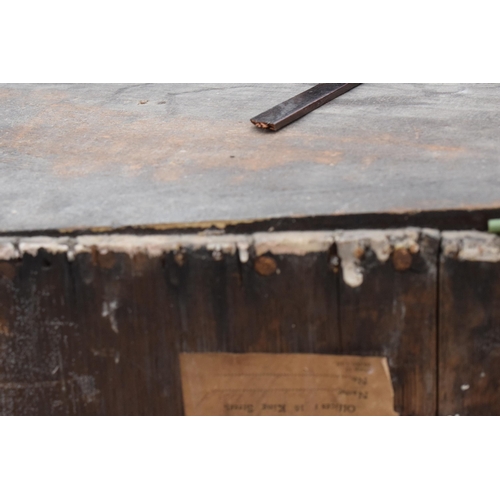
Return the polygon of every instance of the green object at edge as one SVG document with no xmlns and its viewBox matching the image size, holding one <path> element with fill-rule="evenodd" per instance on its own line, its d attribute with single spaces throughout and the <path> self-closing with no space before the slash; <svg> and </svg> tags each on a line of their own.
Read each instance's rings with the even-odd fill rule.
<svg viewBox="0 0 500 500">
<path fill-rule="evenodd" d="M 492 219 L 488 221 L 488 232 L 495 233 L 500 233 L 500 219 Z"/>
</svg>

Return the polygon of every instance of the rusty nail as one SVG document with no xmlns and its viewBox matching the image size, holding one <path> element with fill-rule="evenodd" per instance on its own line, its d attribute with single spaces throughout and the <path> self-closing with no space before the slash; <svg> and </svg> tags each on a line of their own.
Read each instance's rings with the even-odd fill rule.
<svg viewBox="0 0 500 500">
<path fill-rule="evenodd" d="M 412 261 L 412 256 L 410 252 L 405 248 L 401 248 L 395 250 L 392 257 L 392 261 L 395 269 L 398 271 L 404 271 L 410 268 Z"/>
<path fill-rule="evenodd" d="M 271 257 L 265 256 L 261 256 L 256 259 L 254 264 L 254 268 L 259 275 L 265 276 L 269 276 L 277 272 L 277 264 L 275 260 Z"/>
</svg>

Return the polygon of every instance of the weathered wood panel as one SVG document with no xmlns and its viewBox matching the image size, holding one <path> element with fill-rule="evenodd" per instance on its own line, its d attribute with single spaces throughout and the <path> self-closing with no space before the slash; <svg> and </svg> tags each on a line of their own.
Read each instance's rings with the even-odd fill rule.
<svg viewBox="0 0 500 500">
<path fill-rule="evenodd" d="M 122 252 L 111 252 L 101 253 L 96 249 L 91 253 L 83 253 L 76 256 L 74 263 L 74 281 L 77 292 L 77 320 L 80 335 L 72 337 L 67 359 L 75 372 L 84 374 L 93 380 L 96 390 L 93 400 L 85 401 L 77 413 L 98 414 L 147 414 L 178 414 L 182 403 L 177 393 L 178 339 L 171 334 L 179 322 L 177 308 L 170 303 L 164 278 L 164 266 L 160 256 L 148 256 L 140 253 L 132 255 Z"/>
<path fill-rule="evenodd" d="M 0 357 L 0 414 L 85 414 L 96 415 L 151 414 L 175 415 L 183 413 L 178 361 L 178 352 L 306 352 L 333 353 L 338 350 L 337 280 L 330 266 L 330 252 L 334 233 L 290 233 L 285 237 L 268 235 L 218 237 L 178 236 L 141 237 L 133 236 L 62 238 L 31 238 L 15 240 L 8 259 L 6 249 L 1 262 L 0 315 L 1 320 Z"/>
<path fill-rule="evenodd" d="M 253 235 L 249 258 L 241 267 L 241 282 L 231 307 L 233 319 L 231 323 L 235 340 L 235 352 L 337 353 L 339 348 L 338 315 L 338 290 L 337 281 L 330 264 L 331 252 L 335 234 L 326 232 L 292 233 L 260 233 Z"/>
<path fill-rule="evenodd" d="M 10 414 L 183 414 L 178 358 L 179 352 L 294 352 L 387 356 L 396 393 L 396 411 L 405 414 L 429 414 L 435 411 L 436 355 L 436 266 L 438 234 L 432 231 L 410 230 L 405 231 L 262 233 L 252 235 L 86 236 L 75 238 L 21 238 L 0 247 L 0 393 L 0 412 Z"/>
<path fill-rule="evenodd" d="M 342 280 L 340 286 L 340 326 L 342 342 L 343 354 L 387 356 L 395 393 L 395 410 L 404 415 L 433 415 L 436 411 L 436 367 L 436 350 L 437 270 L 439 235 L 437 231 L 409 229 L 397 231 L 359 231 L 347 232 L 337 239 L 337 248 L 342 261 Z"/>
<path fill-rule="evenodd" d="M 42 250 L 35 255 L 25 252 L 22 259 L 14 258 L 17 251 L 12 247 L 14 259 L 0 262 L 0 414 L 67 414 L 70 403 L 71 395 L 79 389 L 79 381 L 64 373 L 63 362 L 65 357 L 64 348 L 66 341 L 74 335 L 76 328 L 74 317 L 74 296 L 71 278 L 66 258 L 63 254 L 51 255 Z M 4 250 L 8 245 L 0 243 L 0 254 L 3 245 Z"/>
<path fill-rule="evenodd" d="M 439 415 L 500 415 L 500 237 L 477 232 L 443 232 L 440 272 L 439 371 Z"/>
</svg>

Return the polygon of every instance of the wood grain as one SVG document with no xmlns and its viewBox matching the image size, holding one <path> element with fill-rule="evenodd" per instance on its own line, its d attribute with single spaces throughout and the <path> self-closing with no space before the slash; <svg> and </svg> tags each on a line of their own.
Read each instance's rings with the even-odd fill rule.
<svg viewBox="0 0 500 500">
<path fill-rule="evenodd" d="M 440 275 L 439 368 L 439 415 L 500 415 L 500 408 L 499 392 L 500 388 L 500 310 L 498 306 L 500 302 L 500 237 L 474 232 L 444 232 L 443 237 L 443 249 L 441 254 Z"/>
<path fill-rule="evenodd" d="M 395 410 L 403 415 L 433 415 L 436 411 L 437 383 L 436 358 L 437 269 L 439 233 L 432 231 L 417 231 L 414 240 L 418 246 L 418 251 L 412 241 L 407 245 L 413 253 L 405 250 L 411 257 L 411 263 L 402 270 L 399 263 L 397 239 L 406 239 L 400 236 L 390 244 L 387 261 L 381 262 L 374 251 L 375 244 L 380 241 L 379 233 L 366 231 L 352 234 L 337 244 L 340 254 L 346 246 L 349 252 L 357 252 L 363 282 L 357 287 L 348 286 L 344 280 L 340 280 L 340 317 L 342 344 L 342 353 L 356 355 L 374 355 L 387 357 L 395 393 Z M 383 234 L 390 240 L 393 233 L 388 231 Z"/>
<path fill-rule="evenodd" d="M 435 333 L 437 232 L 412 230 L 372 232 L 308 232 L 219 236 L 110 236 L 57 239 L 13 239 L 12 248 L 22 249 L 19 256 L 0 261 L 0 414 L 157 415 L 183 415 L 179 360 L 180 352 L 289 353 L 374 355 L 388 357 L 395 391 L 396 411 L 402 414 L 428 414 L 435 411 L 436 354 Z M 353 287 L 348 278 L 346 245 L 355 251 L 363 282 Z M 410 266 L 398 271 L 398 253 L 408 251 L 412 256 Z M 264 274 L 257 263 L 265 258 L 268 262 Z M 361 253 L 351 246 L 353 242 L 364 249 Z"/>
</svg>

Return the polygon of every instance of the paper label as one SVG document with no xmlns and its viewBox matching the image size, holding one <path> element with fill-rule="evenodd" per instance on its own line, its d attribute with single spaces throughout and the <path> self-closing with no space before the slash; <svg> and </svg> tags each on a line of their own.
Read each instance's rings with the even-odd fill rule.
<svg viewBox="0 0 500 500">
<path fill-rule="evenodd" d="M 267 354 L 259 353 L 239 354 L 217 353 L 181 353 L 180 359 L 185 415 L 213 416 L 230 415 L 301 415 L 305 416 L 322 415 L 397 415 L 393 408 L 393 390 L 386 358 L 336 355 L 294 354 Z"/>
</svg>

